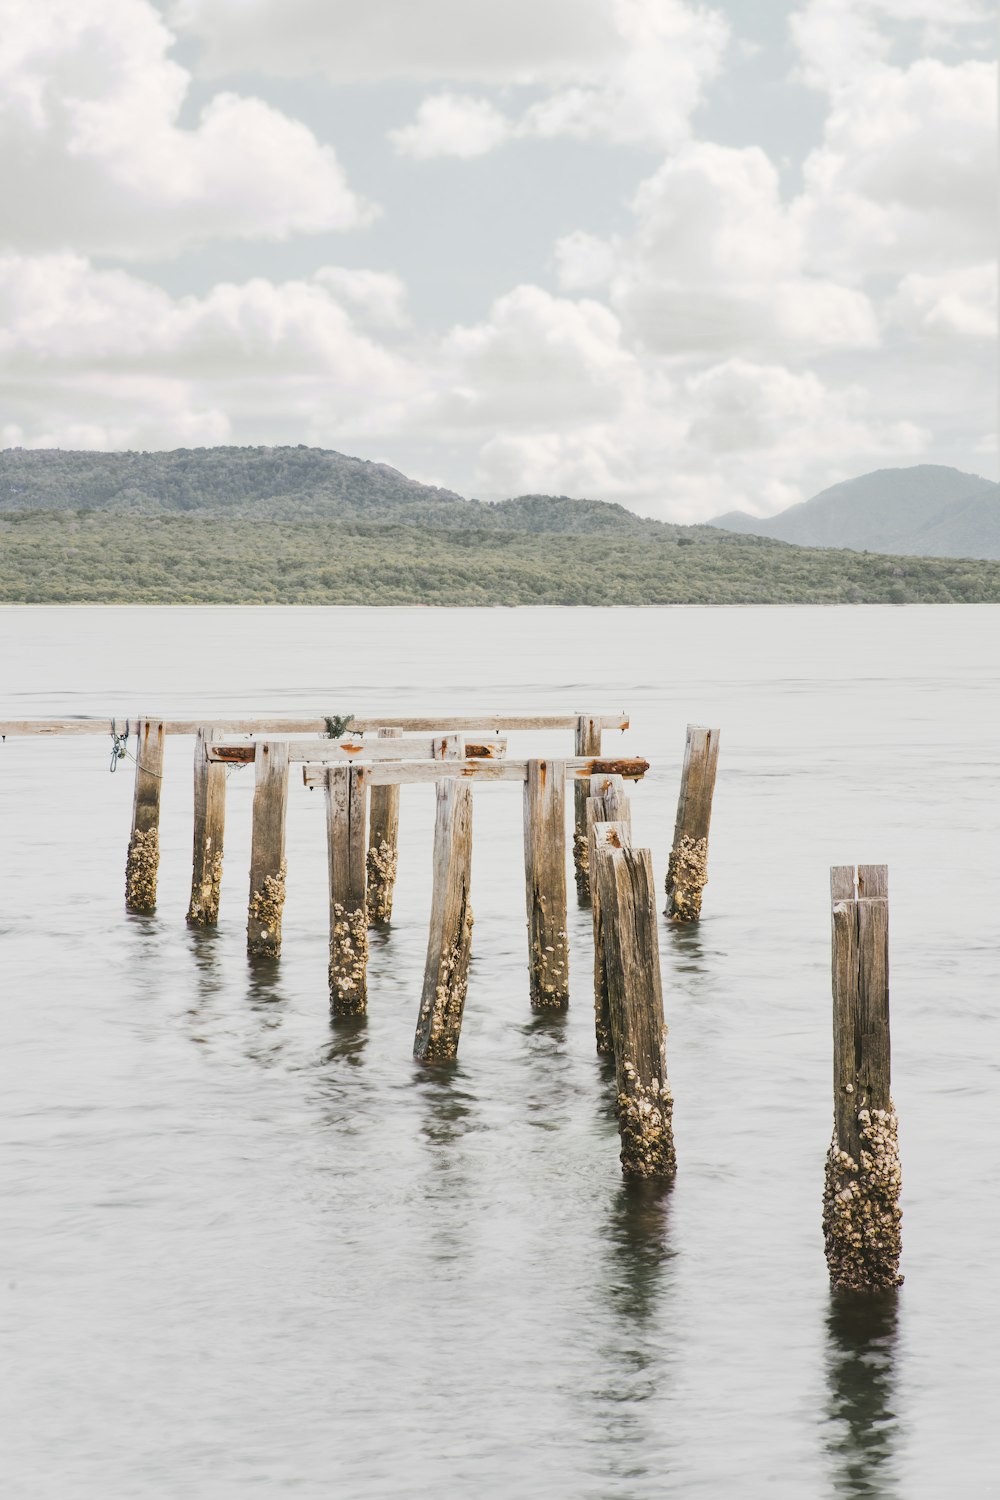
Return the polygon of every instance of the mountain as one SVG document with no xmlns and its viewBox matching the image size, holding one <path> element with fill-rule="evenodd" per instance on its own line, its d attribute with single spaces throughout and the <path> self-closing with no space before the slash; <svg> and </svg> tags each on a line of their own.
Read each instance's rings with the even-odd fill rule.
<svg viewBox="0 0 1000 1500">
<path fill-rule="evenodd" d="M 593 605 L 1000 602 L 1000 563 L 823 550 L 707 526 L 681 526 L 638 517 L 617 504 L 541 494 L 485 503 L 416 482 L 388 466 L 313 448 L 219 448 L 155 453 L 108 453 L 10 450 L 0 454 L 0 601 L 11 603 L 442 605 Z M 964 500 L 965 525 L 976 528 L 977 491 L 971 487 Z"/>
<path fill-rule="evenodd" d="M 709 524 L 734 532 L 764 536 L 811 547 L 847 548 L 872 552 L 925 556 L 1000 559 L 1000 484 L 947 466 L 921 465 L 908 468 L 881 470 L 832 486 L 806 502 L 762 520 L 736 510 L 717 517 Z"/>
</svg>

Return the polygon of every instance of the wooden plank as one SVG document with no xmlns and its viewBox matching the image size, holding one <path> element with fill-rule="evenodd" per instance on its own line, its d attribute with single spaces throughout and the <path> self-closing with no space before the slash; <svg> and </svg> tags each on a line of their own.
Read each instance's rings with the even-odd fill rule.
<svg viewBox="0 0 1000 1500">
<path fill-rule="evenodd" d="M 720 731 L 688 724 L 672 850 L 669 859 L 666 883 L 667 902 L 665 913 L 672 921 L 680 923 L 695 921 L 700 918 L 703 891 L 708 879 L 708 842 L 717 765 Z"/>
<path fill-rule="evenodd" d="M 879 1290 L 900 1285 L 899 1264 L 901 1251 L 900 1172 L 897 1116 L 891 1099 L 888 944 L 888 886 L 886 866 L 832 867 L 831 872 L 834 1113 L 833 1139 L 826 1159 L 823 1211 L 825 1250 L 832 1286 L 850 1291 Z"/>
<path fill-rule="evenodd" d="M 345 764 L 328 767 L 326 773 L 330 916 L 329 984 L 331 1013 L 337 1017 L 363 1015 L 367 1009 L 368 921 L 366 907 L 365 823 L 366 819 L 367 773 L 363 767 Z"/>
<path fill-rule="evenodd" d="M 369 771 L 369 786 L 430 783 L 446 777 L 488 782 L 524 782 L 527 778 L 528 760 L 477 760 L 390 762 L 371 762 L 367 758 L 361 762 Z M 622 775 L 625 779 L 639 780 L 650 767 L 647 760 L 637 758 L 617 760 L 572 758 L 558 762 L 567 778 L 588 780 L 594 774 Z M 325 769 L 323 765 L 306 763 L 303 768 L 303 779 L 306 786 L 312 788 L 325 786 Z"/>
<path fill-rule="evenodd" d="M 569 960 L 567 930 L 565 797 L 566 767 L 562 761 L 529 760 L 523 788 L 524 846 L 530 994 L 531 1004 L 534 1009 L 565 1008 L 569 997 Z"/>
<path fill-rule="evenodd" d="M 395 881 L 398 864 L 398 835 L 400 794 L 399 785 L 375 786 L 371 789 L 369 835 L 367 857 L 366 906 L 369 925 L 387 927 L 391 921 Z M 391 727 L 378 729 L 378 738 L 389 741 L 401 741 L 402 731 Z"/>
<path fill-rule="evenodd" d="M 161 791 L 164 761 L 164 726 L 161 720 L 142 718 L 138 723 L 135 753 L 136 764 L 131 831 L 126 864 L 126 909 L 131 912 L 148 914 L 155 910 L 159 856 L 159 828 Z"/>
<path fill-rule="evenodd" d="M 616 1066 L 617 1101 L 623 1173 L 628 1177 L 657 1178 L 671 1177 L 677 1168 L 672 1125 L 673 1102 L 667 1078 L 664 1019 L 653 867 L 650 851 L 598 841 L 595 847 L 595 871 L 602 916 L 612 1031 Z"/>
<path fill-rule="evenodd" d="M 350 731 L 361 733 L 387 727 L 416 731 L 461 732 L 489 732 L 572 729 L 577 724 L 578 714 L 534 714 L 513 712 L 507 713 L 408 715 L 367 714 L 353 716 L 350 721 Z M 297 716 L 262 714 L 256 717 L 205 719 L 162 719 L 165 735 L 195 735 L 202 726 L 216 730 L 221 735 L 251 733 L 267 735 L 324 734 L 326 730 L 325 715 Z M 111 734 L 111 717 L 78 716 L 74 717 L 0 721 L 0 738 L 30 736 Z M 629 728 L 628 714 L 608 713 L 594 716 L 603 728 L 625 730 Z M 117 715 L 118 724 L 125 724 L 128 715 Z"/>
<path fill-rule="evenodd" d="M 470 899 L 472 839 L 472 786 L 465 782 L 443 780 L 437 783 L 432 886 L 432 907 L 422 993 L 414 1044 L 414 1057 L 425 1062 L 451 1060 L 457 1055 L 467 989 L 473 920 Z"/>
<path fill-rule="evenodd" d="M 619 845 L 631 842 L 631 808 L 621 777 L 592 777 L 590 781 L 591 796 L 587 799 L 588 841 L 588 869 L 592 868 L 595 843 L 608 840 L 608 827 L 612 828 Z M 599 893 L 595 883 L 590 881 L 594 940 L 594 994 L 596 1051 L 607 1056 L 613 1052 Z"/>
<path fill-rule="evenodd" d="M 589 861 L 589 847 L 587 825 L 587 805 L 589 790 L 585 782 L 579 781 L 574 784 L 574 826 L 573 845 L 574 867 L 578 901 L 584 905 L 590 898 Z M 574 752 L 576 757 L 599 757 L 601 753 L 601 742 L 602 732 L 599 720 L 592 715 L 580 715 L 576 722 Z"/>
<path fill-rule="evenodd" d="M 488 742 L 477 743 L 457 734 L 393 739 L 391 743 L 382 738 L 365 740 L 360 736 L 334 741 L 327 739 L 289 741 L 289 763 L 328 763 L 381 760 L 416 760 L 446 758 L 491 759 L 502 757 L 506 753 L 507 739 L 500 737 Z M 217 740 L 211 744 L 208 752 L 210 760 L 233 764 L 253 764 L 256 742 Z M 395 735 L 401 732 L 386 729 L 379 735 Z"/>
<path fill-rule="evenodd" d="M 286 874 L 285 841 L 288 782 L 288 743 L 282 739 L 258 742 L 256 749 L 247 940 L 248 955 L 252 958 L 276 959 L 280 955 L 282 935 L 282 917 L 285 898 Z"/>
<path fill-rule="evenodd" d="M 201 728 L 196 737 L 194 756 L 194 822 L 191 895 L 186 919 L 192 926 L 217 926 L 219 910 L 224 843 L 226 796 L 226 771 L 224 765 L 213 763 L 206 754 L 215 731 Z"/>
</svg>

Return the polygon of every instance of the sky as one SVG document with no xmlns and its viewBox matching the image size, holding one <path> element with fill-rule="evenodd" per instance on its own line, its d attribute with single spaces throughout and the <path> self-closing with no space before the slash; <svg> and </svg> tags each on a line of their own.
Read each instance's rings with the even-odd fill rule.
<svg viewBox="0 0 1000 1500">
<path fill-rule="evenodd" d="M 483 498 L 546 492 L 618 501 L 641 513 L 690 523 L 736 508 L 767 516 L 838 481 L 876 468 L 940 462 L 996 478 L 996 56 L 993 6 L 982 0 L 293 0 L 0 0 L 0 445 L 103 450 L 306 443 L 392 464 L 417 479 Z"/>
</svg>

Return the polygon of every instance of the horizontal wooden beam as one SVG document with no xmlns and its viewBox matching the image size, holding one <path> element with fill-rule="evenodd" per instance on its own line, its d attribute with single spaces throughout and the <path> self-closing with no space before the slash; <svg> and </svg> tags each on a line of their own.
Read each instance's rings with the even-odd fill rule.
<svg viewBox="0 0 1000 1500">
<path fill-rule="evenodd" d="M 492 760 L 482 759 L 375 762 L 364 759 L 353 763 L 366 767 L 368 786 L 422 783 L 433 783 L 445 777 L 471 778 L 478 781 L 525 782 L 528 774 L 528 760 Z M 594 775 L 618 775 L 631 780 L 641 779 L 649 768 L 649 761 L 638 758 L 612 760 L 606 759 L 577 757 L 561 759 L 568 779 L 584 779 Z M 312 788 L 326 786 L 327 765 L 322 763 L 306 763 L 303 767 L 303 779 L 306 786 Z"/>
<path fill-rule="evenodd" d="M 360 736 L 338 740 L 301 740 L 288 742 L 289 762 L 326 764 L 363 761 L 417 761 L 446 759 L 491 759 L 503 757 L 508 742 L 504 736 L 484 743 L 473 743 L 458 735 L 443 736 L 363 740 Z M 228 742 L 213 741 L 207 745 L 207 759 L 228 764 L 250 764 L 254 762 L 256 741 Z"/>
<path fill-rule="evenodd" d="M 506 731 L 575 729 L 579 714 L 524 714 L 511 712 L 496 714 L 489 713 L 424 715 L 367 714 L 352 716 L 349 728 L 357 734 L 384 727 L 413 731 L 500 733 Z M 262 715 L 236 719 L 203 718 L 161 720 L 166 735 L 195 735 L 202 726 L 219 734 L 260 734 L 265 735 L 324 734 L 326 730 L 325 716 L 298 717 Z M 0 738 L 12 737 L 111 734 L 110 717 L 79 717 L 0 721 Z M 590 715 L 602 728 L 623 730 L 629 727 L 628 714 Z M 152 721 L 156 715 L 122 715 L 115 720 L 120 733 L 127 720 L 134 725 L 143 717 Z"/>
</svg>

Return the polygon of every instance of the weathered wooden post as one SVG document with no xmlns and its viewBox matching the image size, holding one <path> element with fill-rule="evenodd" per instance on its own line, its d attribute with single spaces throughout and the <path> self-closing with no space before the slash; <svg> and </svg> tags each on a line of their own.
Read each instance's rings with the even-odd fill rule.
<svg viewBox="0 0 1000 1500">
<path fill-rule="evenodd" d="M 433 864 L 432 908 L 422 994 L 414 1046 L 414 1057 L 424 1061 L 453 1060 L 457 1052 L 467 990 L 473 920 L 469 897 L 471 870 L 472 836 L 472 787 L 466 782 L 451 780 L 437 782 Z"/>
<path fill-rule="evenodd" d="M 386 926 L 390 923 L 398 859 L 398 836 L 400 789 L 398 785 L 372 786 L 370 793 L 370 821 L 367 860 L 367 910 L 369 923 L 374 926 Z M 379 728 L 378 739 L 400 738 L 403 730 L 395 728 Z"/>
<path fill-rule="evenodd" d="M 347 763 L 331 766 L 326 773 L 330 914 L 329 984 L 331 1013 L 337 1017 L 365 1015 L 367 1008 L 368 921 L 366 906 L 365 818 L 368 773 L 365 768 Z"/>
<path fill-rule="evenodd" d="M 688 725 L 686 743 L 672 849 L 669 860 L 666 882 L 667 903 L 664 914 L 677 923 L 696 921 L 700 917 L 703 889 L 707 883 L 708 840 L 719 747 L 720 730 Z"/>
<path fill-rule="evenodd" d="M 138 722 L 132 823 L 126 866 L 126 910 L 138 913 L 150 913 L 155 910 L 159 856 L 159 833 L 160 805 L 164 758 L 165 726 L 163 721 L 144 718 Z"/>
<path fill-rule="evenodd" d="M 886 866 L 832 867 L 831 871 L 834 1088 L 834 1132 L 826 1163 L 823 1214 L 825 1249 L 832 1287 L 851 1291 L 894 1287 L 900 1284 L 901 1225 L 900 1195 L 901 1177 L 896 1115 L 890 1093 L 890 1041 L 888 963 L 888 886 Z"/>
<path fill-rule="evenodd" d="M 276 958 L 280 955 L 286 878 L 285 833 L 288 786 L 289 746 L 286 740 L 262 740 L 255 744 L 255 788 L 253 804 L 251 859 L 247 939 L 248 955 L 252 958 Z"/>
<path fill-rule="evenodd" d="M 215 729 L 200 727 L 197 732 L 194 754 L 194 819 L 192 884 L 187 920 L 190 924 L 200 926 L 216 926 L 218 921 L 224 842 L 226 787 L 226 765 L 208 760 L 207 746 L 220 736 Z"/>
<path fill-rule="evenodd" d="M 567 925 L 565 795 L 566 766 L 563 761 L 528 760 L 524 785 L 524 845 L 531 1005 L 536 1009 L 563 1008 L 569 1003 Z"/>
<path fill-rule="evenodd" d="M 617 1109 L 621 1139 L 621 1161 L 626 1177 L 670 1177 L 677 1167 L 672 1127 L 673 1103 L 666 1072 L 665 1036 L 654 878 L 650 851 L 616 846 L 600 832 L 610 825 L 599 824 L 595 847 L 595 875 L 600 894 L 611 1023 L 616 1063 Z"/>
<path fill-rule="evenodd" d="M 598 776 L 590 778 L 590 796 L 587 801 L 588 869 L 595 869 L 595 845 L 598 824 L 613 825 L 619 844 L 631 842 L 631 808 L 621 776 Z M 590 888 L 594 938 L 594 979 L 596 1051 L 603 1055 L 613 1053 L 605 963 L 605 955 L 600 910 L 600 896 L 595 879 L 590 881 Z"/>
<path fill-rule="evenodd" d="M 589 850 L 587 824 L 587 810 L 588 790 L 586 782 L 577 780 L 574 784 L 574 828 L 573 851 L 578 900 L 584 904 L 591 896 L 591 885 L 589 874 Z M 576 720 L 574 756 L 597 757 L 601 752 L 602 725 L 600 716 L 579 715 Z"/>
</svg>

